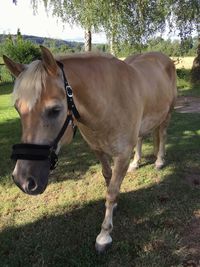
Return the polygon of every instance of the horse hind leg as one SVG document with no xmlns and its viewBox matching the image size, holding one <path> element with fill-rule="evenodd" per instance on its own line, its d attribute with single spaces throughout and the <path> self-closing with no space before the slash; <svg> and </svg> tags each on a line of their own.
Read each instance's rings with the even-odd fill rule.
<svg viewBox="0 0 200 267">
<path fill-rule="evenodd" d="M 155 164 L 155 168 L 159 170 L 160 169 L 164 166 L 165 160 L 164 161 L 165 153 L 165 146 L 167 135 L 167 127 L 168 127 L 171 116 L 171 113 L 168 113 L 167 117 L 164 122 L 162 122 L 160 126 L 155 130 L 154 135 L 154 154 L 157 158 Z"/>
<path fill-rule="evenodd" d="M 142 141 L 143 141 L 142 137 L 138 137 L 138 140 L 135 148 L 135 152 L 133 161 L 131 161 L 128 168 L 128 172 L 130 172 L 134 171 L 134 170 L 139 168 L 140 160 L 141 162 L 142 150 Z"/>
<path fill-rule="evenodd" d="M 153 142 L 154 152 L 153 153 L 156 158 L 159 150 L 159 145 L 160 141 L 159 136 L 159 127 L 157 128 L 153 131 Z"/>
<path fill-rule="evenodd" d="M 103 221 L 100 234 L 97 236 L 96 241 L 95 247 L 96 249 L 99 253 L 104 252 L 109 245 L 111 245 L 112 241 L 110 234 L 112 232 L 113 226 L 113 212 L 117 205 L 117 197 L 119 193 L 120 187 L 124 177 L 127 171 L 131 153 L 129 150 L 129 152 L 121 154 L 118 157 L 114 158 L 114 166 L 112 175 L 108 188 L 107 187 L 106 201 L 105 205 L 106 209 L 104 221 Z"/>
</svg>

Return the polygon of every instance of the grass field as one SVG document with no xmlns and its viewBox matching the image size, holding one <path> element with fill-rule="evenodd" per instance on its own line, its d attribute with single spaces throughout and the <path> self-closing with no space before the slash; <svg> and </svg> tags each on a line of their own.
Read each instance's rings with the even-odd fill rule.
<svg viewBox="0 0 200 267">
<path fill-rule="evenodd" d="M 120 266 L 133 267 L 165 267 L 196 266 L 188 264 L 200 261 L 199 254 L 192 253 L 189 249 L 188 230 L 192 221 L 200 217 L 200 187 L 199 183 L 200 167 L 199 161 L 200 155 L 200 114 L 182 114 L 174 113 L 168 132 L 167 157 L 166 156 L 167 165 L 162 171 L 155 171 L 153 163 L 151 138 L 147 139 L 143 147 L 144 155 L 141 168 L 133 173 L 126 175 L 121 190 L 118 209 L 114 216 L 113 245 L 104 255 L 97 255 L 94 249 L 95 237 L 99 233 L 104 213 L 104 203 L 105 187 L 100 166 L 92 153 L 79 134 L 70 146 L 64 147 L 60 156 L 59 167 L 51 174 L 48 187 L 44 194 L 34 197 L 25 195 L 12 183 L 10 175 L 14 165 L 9 158 L 11 145 L 20 141 L 20 122 L 17 114 L 11 105 L 10 97 L 11 86 L 0 86 L 0 210 L 0 267 L 20 266 L 25 267 L 31 266 L 76 267 L 96 267 L 101 266 L 116 267 Z M 191 94 L 193 89 L 185 89 L 180 94 Z"/>
<path fill-rule="evenodd" d="M 195 57 L 172 57 L 172 59 L 174 62 L 177 69 L 191 69 L 193 64 L 194 58 Z"/>
</svg>

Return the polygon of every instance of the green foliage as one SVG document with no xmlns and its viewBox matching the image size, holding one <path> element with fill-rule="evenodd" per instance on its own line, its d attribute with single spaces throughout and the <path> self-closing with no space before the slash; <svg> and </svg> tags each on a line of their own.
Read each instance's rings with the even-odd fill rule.
<svg viewBox="0 0 200 267">
<path fill-rule="evenodd" d="M 6 67 L 6 66 L 2 64 L 1 66 L 0 64 L 0 84 L 8 83 L 13 82 L 14 78 L 13 77 L 9 71 Z"/>
<path fill-rule="evenodd" d="M 132 46 L 137 49 L 141 50 L 147 41 L 158 32 L 163 32 L 167 23 L 170 30 L 177 30 L 181 40 L 181 47 L 180 54 L 183 55 L 186 50 L 190 49 L 190 43 L 189 38 L 195 30 L 199 36 L 200 28 L 200 22 L 199 18 L 200 10 L 200 0 L 155 0 L 151 1 L 145 0 L 135 0 L 137 1 L 127 0 L 118 1 L 114 0 L 107 1 L 101 0 L 73 0 L 57 0 L 43 0 L 47 12 L 51 10 L 54 16 L 61 18 L 64 23 L 67 23 L 79 25 L 87 31 L 97 32 L 103 29 L 106 33 L 111 46 L 111 50 L 114 54 L 119 53 L 124 42 L 128 42 L 128 47 L 126 44 L 126 50 L 129 51 L 133 49 Z M 31 0 L 35 12 L 38 8 L 39 0 Z"/>
<path fill-rule="evenodd" d="M 59 45 L 57 41 L 58 40 L 50 40 L 46 39 L 43 44 L 45 46 L 49 48 L 53 54 L 67 54 L 75 52 L 75 49 L 66 44 L 61 44 Z"/>
<path fill-rule="evenodd" d="M 95 44 L 91 47 L 93 47 L 92 50 L 95 51 L 99 51 L 104 53 L 108 53 L 109 51 L 109 45 L 107 44 Z"/>
<path fill-rule="evenodd" d="M 11 35 L 1 44 L 1 50 L 0 48 L 1 53 L 2 53 L 13 59 L 13 60 L 24 64 L 28 64 L 29 63 L 35 59 L 39 58 L 41 54 L 40 55 L 40 50 L 38 46 L 34 44 L 30 41 L 28 40 L 24 40 L 19 30 L 18 31 L 16 39 L 13 39 Z"/>
<path fill-rule="evenodd" d="M 168 39 L 166 40 L 161 37 L 155 37 L 157 38 L 152 38 L 143 44 L 138 45 L 136 44 L 132 44 L 128 41 L 123 42 L 119 48 L 118 46 L 117 52 L 118 53 L 116 53 L 118 57 L 126 57 L 131 54 L 142 52 L 157 51 L 162 52 L 167 55 L 172 57 L 189 56 L 195 56 L 198 43 L 198 39 L 196 37 L 192 38 L 190 37 L 185 40 L 185 45 L 183 48 L 183 43 L 179 40 L 174 40 Z"/>
<path fill-rule="evenodd" d="M 200 1 L 198 0 L 167 0 L 166 3 L 168 5 L 169 11 L 167 17 L 169 25 L 170 28 L 178 30 L 179 34 L 180 37 L 182 42 L 185 42 L 185 38 L 186 38 L 196 31 L 199 36 L 200 34 L 200 5 Z"/>
<path fill-rule="evenodd" d="M 82 26 L 84 29 L 89 30 L 93 29 L 93 30 L 97 31 L 99 30 L 100 22 L 101 19 L 99 15 L 99 11 L 97 8 L 100 4 L 103 1 L 93 0 L 94 1 L 86 0 L 83 1 L 79 0 L 64 0 L 66 1 L 60 0 L 48 0 L 50 1 L 43 0 L 44 5 L 47 11 L 51 10 L 53 15 L 62 19 L 63 22 L 66 22 L 71 24 L 72 25 L 74 24 Z M 37 12 L 38 8 L 39 0 L 31 0 L 32 5 L 35 12 Z"/>
<path fill-rule="evenodd" d="M 178 95 L 183 96 L 190 96 L 199 97 L 200 95 L 200 84 L 195 84 L 191 82 L 191 71 L 192 70 L 188 69 L 180 68 L 182 69 L 177 69 L 177 81 Z"/>
<path fill-rule="evenodd" d="M 193 63 L 191 74 L 191 80 L 194 86 L 195 85 L 200 85 L 200 39 L 199 37 L 197 51 L 197 55 L 194 60 Z"/>
</svg>

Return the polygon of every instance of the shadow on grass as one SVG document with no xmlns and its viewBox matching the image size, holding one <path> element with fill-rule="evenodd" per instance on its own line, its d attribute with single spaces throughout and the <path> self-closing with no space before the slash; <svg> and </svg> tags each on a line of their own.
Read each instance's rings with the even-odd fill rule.
<svg viewBox="0 0 200 267">
<path fill-rule="evenodd" d="M 11 160 L 10 158 L 12 147 L 13 144 L 19 142 L 20 138 L 20 120 L 17 118 L 18 119 L 8 120 L 4 123 L 0 123 L 0 184 L 5 185 L 3 184 L 7 185 L 12 181 L 8 177 L 11 173 L 14 166 L 14 164 Z"/>
<path fill-rule="evenodd" d="M 50 182 L 62 182 L 63 180 L 72 179 L 82 179 L 84 175 L 90 167 L 95 165 L 98 164 L 98 160 L 96 158 L 94 154 L 87 144 L 83 139 L 78 130 L 72 143 L 68 145 L 63 147 L 59 155 L 59 160 L 57 168 L 51 173 L 50 178 Z"/>
<path fill-rule="evenodd" d="M 12 93 L 13 89 L 13 83 L 9 83 L 5 84 L 0 84 L 0 96 L 3 95 L 8 95 Z"/>
<path fill-rule="evenodd" d="M 169 129 L 169 136 L 167 153 L 168 162 L 172 169 L 171 173 L 164 176 L 162 181 L 151 186 L 134 191 L 122 193 L 120 197 L 118 209 L 114 217 L 113 246 L 103 255 L 96 255 L 94 248 L 94 243 L 104 216 L 104 200 L 88 202 L 78 208 L 75 204 L 69 212 L 69 207 L 62 207 L 56 211 L 56 215 L 44 215 L 41 220 L 18 227 L 9 227 L 0 233 L 0 258 L 1 266 L 66 266 L 73 267 L 107 266 L 111 267 L 130 266 L 144 267 L 159 266 L 181 266 L 185 256 L 181 254 L 181 245 L 180 240 L 184 232 L 184 228 L 193 215 L 195 210 L 199 209 L 199 187 L 191 188 L 184 180 L 185 170 L 193 170 L 194 166 L 198 166 L 199 144 L 199 136 L 200 120 L 199 116 L 191 114 L 179 114 L 175 113 Z M 70 149 L 75 154 L 73 159 L 64 153 L 63 158 L 69 165 L 74 164 L 75 169 L 78 162 L 82 160 L 78 158 L 81 153 L 85 153 L 85 144 L 78 138 Z M 93 156 L 86 155 L 87 164 L 83 172 L 93 163 Z M 76 151 L 80 149 L 80 154 Z"/>
<path fill-rule="evenodd" d="M 19 227 L 10 227 L 4 230 L 0 234 L 0 258 L 1 266 L 67 266 L 71 267 L 76 266 L 139 266 L 143 267 L 158 266 L 178 266 L 182 260 L 182 256 L 178 254 L 180 247 L 180 238 L 184 225 L 191 217 L 194 211 L 197 207 L 197 192 L 188 190 L 188 187 L 181 184 L 177 175 L 173 175 L 165 178 L 164 182 L 141 190 L 121 194 L 118 209 L 114 217 L 113 246 L 103 255 L 97 255 L 94 249 L 94 241 L 100 229 L 104 213 L 104 200 L 88 203 L 80 208 L 75 207 L 71 212 L 64 209 L 57 216 L 45 216 L 41 219 L 35 222 Z M 162 199 L 162 196 L 167 194 L 168 198 Z"/>
</svg>

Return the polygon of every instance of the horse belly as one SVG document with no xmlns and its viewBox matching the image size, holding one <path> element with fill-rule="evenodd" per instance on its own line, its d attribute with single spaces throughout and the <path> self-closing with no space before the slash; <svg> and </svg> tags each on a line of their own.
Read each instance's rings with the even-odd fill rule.
<svg viewBox="0 0 200 267">
<path fill-rule="evenodd" d="M 169 111 L 169 109 L 155 113 L 146 115 L 142 120 L 141 123 L 139 134 L 140 137 L 144 136 L 148 134 L 154 129 L 158 127 L 163 121 L 165 121 L 167 115 Z"/>
</svg>

